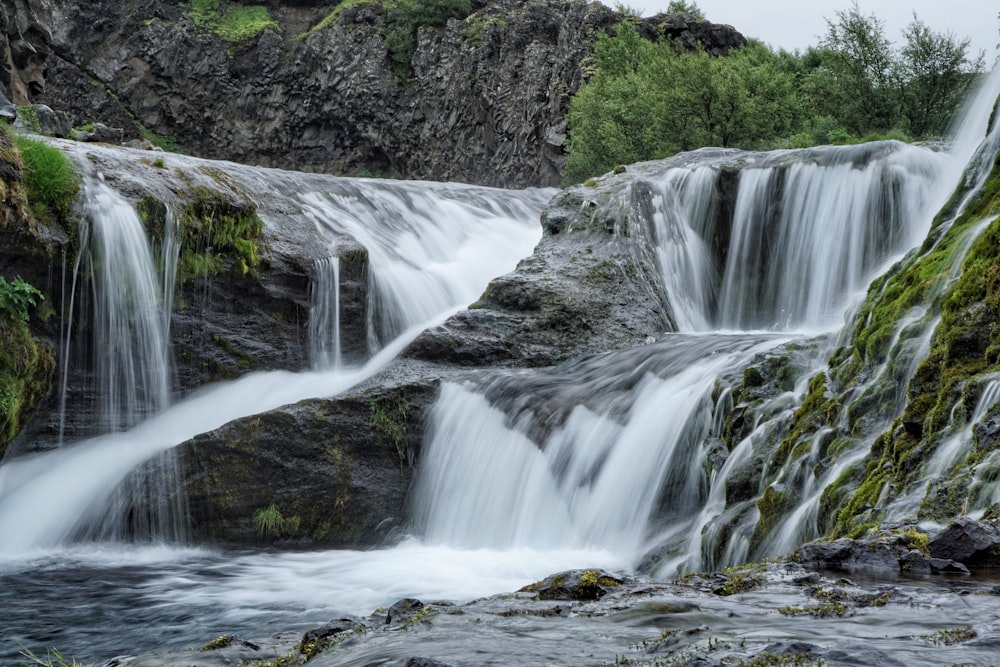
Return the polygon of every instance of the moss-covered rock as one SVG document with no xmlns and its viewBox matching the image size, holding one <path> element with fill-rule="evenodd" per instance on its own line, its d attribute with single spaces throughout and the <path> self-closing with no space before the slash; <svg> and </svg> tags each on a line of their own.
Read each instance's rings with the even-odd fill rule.
<svg viewBox="0 0 1000 667">
<path fill-rule="evenodd" d="M 233 422 L 213 432 L 199 436 L 180 446 L 184 489 L 189 502 L 192 535 L 197 539 L 236 543 L 269 543 L 277 541 L 358 547 L 378 545 L 402 525 L 412 473 L 411 464 L 420 446 L 424 413 L 436 395 L 436 384 L 425 382 L 359 390 L 343 398 L 310 400 Z"/>
</svg>

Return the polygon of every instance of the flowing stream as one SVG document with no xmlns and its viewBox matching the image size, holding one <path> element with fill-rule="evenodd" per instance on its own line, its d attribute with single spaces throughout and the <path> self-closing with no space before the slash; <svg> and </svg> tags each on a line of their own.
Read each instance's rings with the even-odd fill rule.
<svg viewBox="0 0 1000 667">
<path fill-rule="evenodd" d="M 92 276 L 90 300 L 100 349 L 101 434 L 51 451 L 7 458 L 0 469 L 0 660 L 17 655 L 18 646 L 54 646 L 89 661 L 125 652 L 184 648 L 232 630 L 244 635 L 315 625 L 334 613 L 362 614 L 402 597 L 461 600 L 514 589 L 559 569 L 594 566 L 662 575 L 735 564 L 748 556 L 757 508 L 727 504 L 726 486 L 741 469 L 753 444 L 790 416 L 844 334 L 840 330 L 872 280 L 925 239 L 934 215 L 950 196 L 982 142 L 1000 81 L 996 71 L 970 107 L 949 150 L 892 143 L 743 155 L 731 218 L 721 219 L 717 187 L 723 171 L 718 152 L 693 153 L 685 165 L 648 172 L 655 199 L 647 221 L 656 231 L 658 260 L 679 330 L 638 348 L 571 361 L 551 369 L 485 372 L 473 383 L 444 383 L 431 415 L 413 501 L 412 537 L 377 551 L 231 552 L 185 544 L 181 507 L 156 508 L 162 484 L 177 484 L 169 456 L 175 445 L 230 421 L 308 398 L 337 395 L 387 367 L 420 331 L 477 299 L 491 278 L 512 270 L 540 239 L 539 214 L 552 191 L 507 192 L 467 186 L 343 179 L 224 164 L 217 166 L 255 192 L 274 193 L 261 213 L 289 207 L 308 219 L 330 250 L 313 265 L 309 370 L 256 373 L 208 387 L 171 404 L 166 336 L 178 249 L 167 234 L 156 261 L 133 209 L 94 172 L 83 195 L 89 234 L 74 272 L 74 298 L 84 298 L 84 274 Z M 732 400 L 717 390 L 719 377 L 741 373 L 751 360 L 790 343 L 801 347 L 803 372 L 768 407 L 774 419 L 762 421 L 729 453 L 720 443 L 720 427 Z M 348 237 L 368 249 L 373 304 L 365 363 L 345 364 L 340 343 L 338 240 Z M 821 491 L 864 454 L 864 440 L 823 473 L 812 473 L 816 451 L 794 467 L 761 474 L 801 489 L 801 499 L 760 552 L 779 554 L 819 535 L 814 516 Z M 141 538 L 121 531 L 122 515 L 138 510 L 148 515 Z M 935 471 L 946 466 L 970 434 L 963 430 L 934 461 Z M 558 407 L 559 419 L 541 424 L 529 407 L 539 404 Z M 977 407 L 980 418 L 996 399 L 992 384 Z M 720 256 L 710 245 L 722 235 L 730 240 Z M 83 151 L 65 146 L 90 173 Z M 979 160 L 990 163 L 996 145 Z"/>
</svg>

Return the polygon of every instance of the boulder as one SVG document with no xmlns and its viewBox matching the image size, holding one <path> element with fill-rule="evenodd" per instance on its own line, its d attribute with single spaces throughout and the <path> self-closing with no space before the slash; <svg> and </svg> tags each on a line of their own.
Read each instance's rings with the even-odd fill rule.
<svg viewBox="0 0 1000 667">
<path fill-rule="evenodd" d="M 1000 529 L 995 523 L 975 520 L 962 515 L 928 542 L 928 548 L 931 555 L 936 558 L 948 559 L 960 562 L 972 569 L 1000 567 Z"/>
<path fill-rule="evenodd" d="M 51 107 L 43 104 L 36 104 L 33 108 L 38 122 L 40 134 L 62 138 L 68 137 L 72 130 L 72 123 L 70 117 L 65 112 L 53 110 Z"/>
<path fill-rule="evenodd" d="M 571 570 L 551 575 L 539 581 L 521 588 L 518 592 L 534 593 L 539 600 L 598 600 L 625 583 L 623 580 L 601 569 L 589 569 L 587 570 Z"/>
<path fill-rule="evenodd" d="M 415 384 L 359 389 L 342 398 L 309 400 L 234 422 L 179 445 L 183 485 L 189 508 L 192 535 L 196 540 L 232 543 L 272 543 L 277 541 L 320 544 L 339 547 L 364 547 L 382 544 L 403 525 L 413 467 L 422 439 L 424 413 L 436 396 L 436 385 L 430 381 Z"/>
<path fill-rule="evenodd" d="M 125 132 L 122 128 L 116 128 L 110 127 L 102 123 L 95 123 L 91 130 L 81 130 L 76 133 L 76 140 L 87 142 L 98 142 L 114 144 L 121 144 L 124 142 Z"/>
</svg>

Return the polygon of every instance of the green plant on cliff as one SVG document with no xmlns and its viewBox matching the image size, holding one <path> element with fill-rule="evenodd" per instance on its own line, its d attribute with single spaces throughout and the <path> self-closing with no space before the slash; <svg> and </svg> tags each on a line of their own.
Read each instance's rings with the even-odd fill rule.
<svg viewBox="0 0 1000 667">
<path fill-rule="evenodd" d="M 204 188 L 197 188 L 192 199 L 181 212 L 180 247 L 177 276 L 178 283 L 182 284 L 198 278 L 212 277 L 221 273 L 229 263 L 232 271 L 238 275 L 254 274 L 262 262 L 261 243 L 263 224 L 252 205 L 242 206 L 230 202 L 220 193 Z"/>
<path fill-rule="evenodd" d="M 285 519 L 280 511 L 273 502 L 269 506 L 259 509 L 254 513 L 253 520 L 259 536 L 263 538 L 272 538 L 280 536 L 285 531 Z"/>
<path fill-rule="evenodd" d="M 280 26 L 271 16 L 265 5 L 244 5 L 224 3 L 219 0 L 191 0 L 186 5 L 188 17 L 199 27 L 209 31 L 234 45 L 242 44 L 250 41 L 267 28 L 280 31 Z"/>
<path fill-rule="evenodd" d="M 55 364 L 54 358 L 49 347 L 35 341 L 27 325 L 29 310 L 42 295 L 39 291 L 19 278 L 9 282 L 0 276 L 0 454 L 18 433 L 30 417 L 37 403 L 47 392 Z"/>
<path fill-rule="evenodd" d="M 68 220 L 72 209 L 72 204 L 80 185 L 78 178 L 71 162 L 63 153 L 40 140 L 33 139 L 16 133 L 14 138 L 24 166 L 24 181 L 31 206 L 38 217 L 47 217 L 52 214 L 61 220 Z"/>
<path fill-rule="evenodd" d="M 40 291 L 19 277 L 10 282 L 0 275 L 0 311 L 11 317 L 27 322 L 29 318 L 29 308 L 36 305 L 39 300 L 44 298 Z"/>
<path fill-rule="evenodd" d="M 472 10 L 471 0 L 394 0 L 385 3 L 386 11 L 386 30 L 385 39 L 394 72 L 402 78 L 410 75 L 412 57 L 417 45 L 417 34 L 420 27 L 444 25 L 450 18 L 460 19 L 469 16 Z"/>
</svg>

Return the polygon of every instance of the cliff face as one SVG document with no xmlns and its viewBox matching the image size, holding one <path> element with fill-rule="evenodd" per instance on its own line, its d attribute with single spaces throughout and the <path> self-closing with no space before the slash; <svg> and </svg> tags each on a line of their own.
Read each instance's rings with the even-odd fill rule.
<svg viewBox="0 0 1000 667">
<path fill-rule="evenodd" d="M 479 8 L 466 18 L 449 20 L 445 26 L 420 27 L 409 72 L 394 71 L 386 42 L 387 14 L 380 2 L 356 3 L 330 19 L 333 4 L 315 8 L 314 3 L 272 3 L 268 10 L 280 29 L 266 28 L 248 42 L 236 45 L 194 24 L 181 5 L 160 1 L 52 3 L 47 0 L 19 0 L 10 18 L 11 25 L 26 26 L 10 44 L 7 65 L 16 60 L 14 53 L 33 51 L 29 67 L 14 67 L 29 84 L 12 84 L 5 72 L 0 78 L 18 103 L 39 102 L 72 113 L 77 125 L 97 121 L 126 129 L 126 137 L 138 138 L 144 130 L 177 143 L 185 153 L 263 165 L 335 173 L 368 173 L 427 180 L 455 180 L 502 187 L 547 186 L 560 183 L 568 102 L 585 77 L 583 64 L 598 36 L 623 18 L 604 5 L 577 0 L 505 1 Z M 644 31 L 678 38 L 685 45 L 701 44 L 718 54 L 745 42 L 741 35 L 730 28 L 675 15 L 643 21 Z"/>
</svg>

